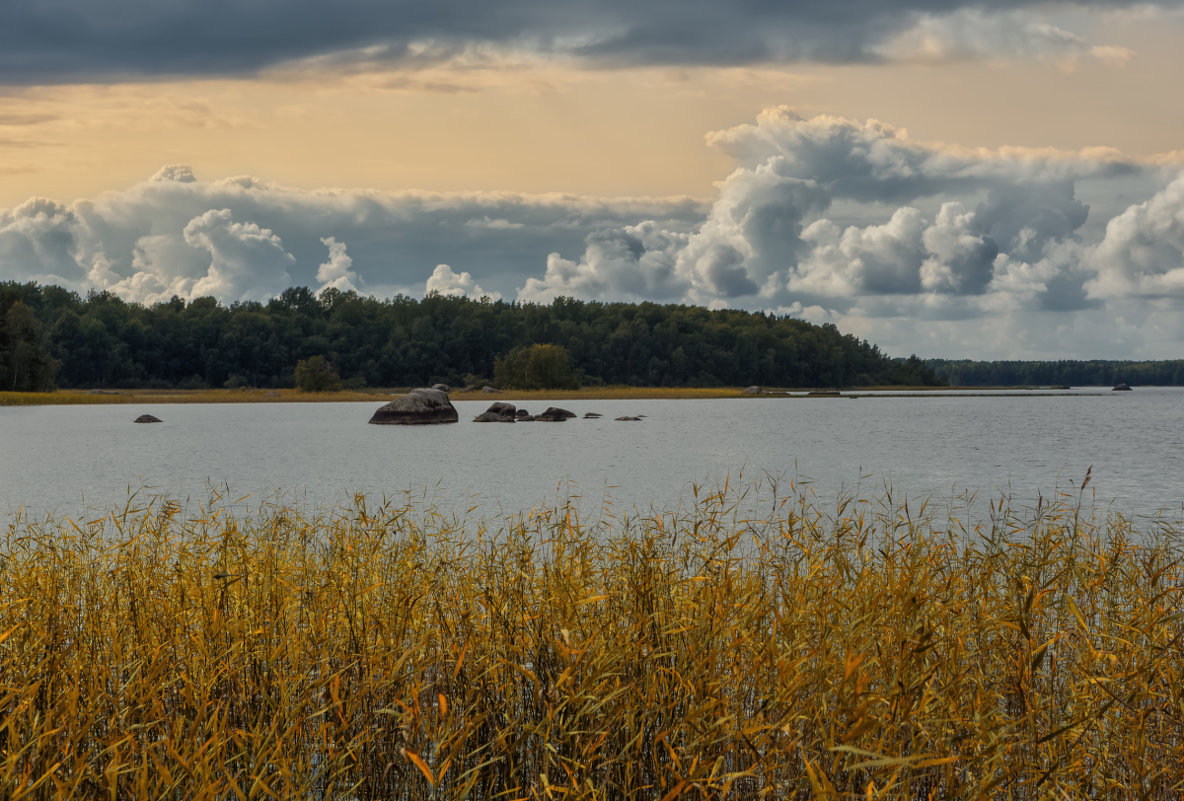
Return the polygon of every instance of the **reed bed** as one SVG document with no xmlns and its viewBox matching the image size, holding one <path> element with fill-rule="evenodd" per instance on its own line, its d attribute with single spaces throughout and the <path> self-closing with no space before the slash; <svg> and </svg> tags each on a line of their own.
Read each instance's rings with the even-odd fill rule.
<svg viewBox="0 0 1184 801">
<path fill-rule="evenodd" d="M 83 391 L 56 390 L 58 391 L 32 392 L 0 391 L 0 407 L 13 406 L 72 405 L 91 405 L 125 403 L 131 402 L 130 396 L 113 392 L 94 394 Z"/>
<path fill-rule="evenodd" d="M 565 503 L 488 523 L 359 498 L 328 513 L 275 504 L 237 515 L 217 506 L 190 513 L 163 499 L 96 520 L 15 520 L 4 535 L 0 574 L 0 794 L 6 799 L 687 799 L 1179 798 L 1184 786 L 1184 702 L 1180 530 L 1172 525 L 1083 511 L 1072 497 L 1018 511 L 996 504 L 980 519 L 895 502 L 888 493 L 825 505 L 806 492 L 775 499 L 757 516 L 734 487 L 700 495 L 678 514 L 602 514 L 586 523 Z"/>
<path fill-rule="evenodd" d="M 608 400 L 657 400 L 743 398 L 742 387 L 671 387 L 619 386 L 589 386 L 578 389 L 561 389 L 527 390 L 506 389 L 493 396 L 479 391 L 463 393 L 455 390 L 451 396 L 453 400 L 509 400 L 525 402 L 536 402 L 554 400 L 581 401 Z"/>
<path fill-rule="evenodd" d="M 384 402 L 393 396 L 404 394 L 413 388 L 372 388 L 326 392 L 305 392 L 290 388 L 278 389 L 243 388 L 239 389 L 128 389 L 95 391 L 66 389 L 49 392 L 14 392 L 0 391 L 0 406 L 129 404 L 333 402 L 372 401 Z M 610 399 L 666 399 L 738 398 L 742 396 L 740 388 L 695 388 L 621 387 L 589 387 L 576 390 L 508 390 L 492 395 L 477 391 L 463 392 L 455 388 L 451 394 L 452 400 L 473 400 L 490 402 L 494 400 L 538 401 L 551 400 L 587 401 Z"/>
<path fill-rule="evenodd" d="M 95 391 L 66 389 L 49 392 L 0 392 L 0 406 L 138 404 L 211 403 L 249 403 L 382 401 L 403 390 L 344 390 L 336 392 L 303 392 L 293 389 L 269 389 L 246 388 L 242 389 L 200 389 L 192 390 L 170 389 L 128 389 Z"/>
</svg>

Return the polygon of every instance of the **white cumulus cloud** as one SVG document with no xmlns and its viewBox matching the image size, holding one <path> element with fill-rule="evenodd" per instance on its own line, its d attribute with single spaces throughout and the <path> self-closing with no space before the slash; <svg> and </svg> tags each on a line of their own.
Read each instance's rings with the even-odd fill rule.
<svg viewBox="0 0 1184 801">
<path fill-rule="evenodd" d="M 448 296 L 461 296 L 475 298 L 486 297 L 493 301 L 501 300 L 500 293 L 486 291 L 476 283 L 471 274 L 467 272 L 455 273 L 448 264 L 438 264 L 426 283 L 426 292 Z"/>
<path fill-rule="evenodd" d="M 562 296 L 609 301 L 652 301 L 789 311 L 846 326 L 886 348 L 942 355 L 1102 355 L 1157 356 L 1177 346 L 1165 339 L 1184 304 L 1184 179 L 1174 158 L 1132 159 L 1108 149 L 969 148 L 915 140 L 905 130 L 880 121 L 801 115 L 788 108 L 773 108 L 752 122 L 709 134 L 708 141 L 734 159 L 734 169 L 717 184 L 712 198 L 599 198 L 560 194 L 383 192 L 354 189 L 300 190 L 245 176 L 206 182 L 179 164 L 165 168 L 149 181 L 67 205 L 37 197 L 0 213 L 0 262 L 5 279 L 59 284 L 75 290 L 106 289 L 140 303 L 210 294 L 225 302 L 265 299 L 292 285 L 364 291 L 382 296 L 432 293 L 543 302 Z"/>
<path fill-rule="evenodd" d="M 346 243 L 337 241 L 334 237 L 325 237 L 320 240 L 328 248 L 329 254 L 328 260 L 319 266 L 316 275 L 316 279 L 320 284 L 318 292 L 331 288 L 345 292 L 358 290 L 356 283 L 358 278 L 357 273 L 352 270 L 353 260 L 347 253 Z"/>
<path fill-rule="evenodd" d="M 1184 174 L 1145 202 L 1133 205 L 1107 223 L 1105 237 L 1092 254 L 1090 261 L 1097 275 L 1087 285 L 1089 295 L 1100 298 L 1134 296 L 1154 298 L 1167 297 L 1184 298 Z"/>
</svg>

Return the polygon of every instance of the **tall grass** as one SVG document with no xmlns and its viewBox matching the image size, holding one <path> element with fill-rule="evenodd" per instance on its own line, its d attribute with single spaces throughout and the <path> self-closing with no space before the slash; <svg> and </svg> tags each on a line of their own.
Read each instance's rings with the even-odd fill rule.
<svg viewBox="0 0 1184 801">
<path fill-rule="evenodd" d="M 490 524 L 358 499 L 329 514 L 276 505 L 237 517 L 218 507 L 187 514 L 166 500 L 94 521 L 17 520 L 6 533 L 0 558 L 0 796 L 7 798 L 593 799 L 756 798 L 1179 798 L 1184 784 L 1184 700 L 1179 530 L 1079 511 L 1071 498 L 1019 512 L 999 506 L 978 522 L 878 497 L 849 499 L 827 509 L 807 494 L 775 499 L 760 518 L 740 513 L 742 491 L 705 493 L 684 513 L 607 516 L 587 524 L 563 504 Z"/>
<path fill-rule="evenodd" d="M 65 389 L 51 392 L 12 392 L 0 391 L 0 406 L 130 404 L 215 403 L 250 403 L 380 401 L 396 391 L 390 390 L 347 390 L 335 392 L 303 392 L 292 389 L 271 389 L 246 388 L 242 389 L 203 389 L 193 390 L 171 389 L 129 389 L 94 391 Z"/>
<path fill-rule="evenodd" d="M 409 388 L 373 388 L 327 392 L 304 392 L 292 389 L 130 389 L 95 391 L 63 389 L 50 392 L 14 392 L 0 391 L 0 406 L 125 404 L 326 402 L 381 401 L 409 392 Z M 510 390 L 494 395 L 479 391 L 461 392 L 458 388 L 452 392 L 451 399 L 485 401 L 502 400 L 529 401 L 558 400 L 587 401 L 607 399 L 654 399 L 731 398 L 741 397 L 741 390 L 736 388 L 594 387 L 575 390 Z"/>
</svg>

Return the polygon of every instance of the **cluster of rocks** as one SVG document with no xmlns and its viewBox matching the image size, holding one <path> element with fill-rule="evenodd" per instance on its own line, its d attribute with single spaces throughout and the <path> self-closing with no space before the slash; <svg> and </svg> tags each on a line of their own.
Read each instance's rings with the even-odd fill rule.
<svg viewBox="0 0 1184 801">
<path fill-rule="evenodd" d="M 577 416 L 569 410 L 556 407 L 548 407 L 543 413 L 531 416 L 527 410 L 517 408 L 512 404 L 504 402 L 495 402 L 486 411 L 474 418 L 474 422 L 530 422 L 534 421 L 549 422 L 561 422 Z"/>
<path fill-rule="evenodd" d="M 437 385 L 431 388 L 419 388 L 389 402 L 375 411 L 368 423 L 387 425 L 421 425 L 451 423 L 458 422 L 459 416 L 449 399 L 446 385 Z M 525 409 L 517 408 L 513 403 L 495 402 L 484 412 L 474 418 L 474 422 L 562 422 L 578 416 L 569 410 L 557 407 L 549 407 L 540 414 L 532 415 Z M 619 421 L 639 421 L 643 416 L 628 416 L 615 418 Z M 584 415 L 584 419 L 597 419 L 602 417 L 600 413 L 589 412 Z"/>
</svg>

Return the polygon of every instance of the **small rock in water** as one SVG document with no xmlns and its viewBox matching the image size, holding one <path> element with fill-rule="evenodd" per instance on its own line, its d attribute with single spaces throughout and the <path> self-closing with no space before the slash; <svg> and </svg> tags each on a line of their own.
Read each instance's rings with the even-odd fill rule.
<svg viewBox="0 0 1184 801">
<path fill-rule="evenodd" d="M 584 415 L 584 419 L 597 419 L 603 416 L 599 413 L 592 412 L 588 412 Z"/>
<path fill-rule="evenodd" d="M 474 422 L 504 422 L 511 423 L 515 422 L 516 414 L 517 411 L 514 405 L 506 402 L 494 402 L 486 411 L 474 418 Z"/>
<path fill-rule="evenodd" d="M 571 418 L 577 417 L 574 413 L 568 410 L 556 407 L 549 407 L 543 412 L 535 417 L 535 421 L 561 422 Z"/>
<path fill-rule="evenodd" d="M 134 420 L 133 422 L 138 423 L 159 423 L 164 421 L 152 415 L 148 414 L 143 414 Z"/>
<path fill-rule="evenodd" d="M 1120 383 L 1113 387 L 1113 391 L 1132 391 L 1132 389 L 1126 382 Z"/>
<path fill-rule="evenodd" d="M 617 421 L 640 421 L 642 418 L 639 416 L 622 416 L 614 419 Z"/>
</svg>

